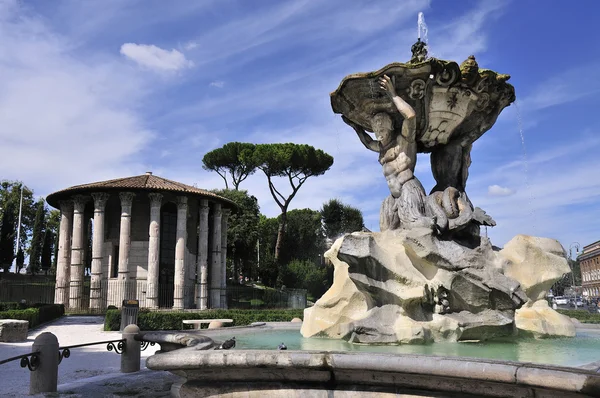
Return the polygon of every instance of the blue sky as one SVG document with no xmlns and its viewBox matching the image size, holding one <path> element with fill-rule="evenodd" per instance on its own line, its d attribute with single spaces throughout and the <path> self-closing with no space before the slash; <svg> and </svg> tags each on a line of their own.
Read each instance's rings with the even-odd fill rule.
<svg viewBox="0 0 600 398">
<path fill-rule="evenodd" d="M 377 231 L 380 203 L 389 193 L 375 154 L 363 148 L 354 132 L 331 111 L 329 96 L 346 74 L 376 70 L 389 63 L 408 61 L 417 33 L 417 13 L 423 11 L 428 26 L 430 50 L 436 57 L 460 62 L 473 53 L 482 67 L 510 74 L 519 103 L 504 110 L 495 126 L 474 144 L 467 191 L 473 203 L 492 215 L 499 225 L 487 232 L 495 244 L 502 245 L 519 233 L 558 238 L 567 249 L 573 241 L 584 245 L 600 238 L 600 177 L 599 69 L 600 65 L 597 26 L 600 4 L 592 0 L 573 2 L 398 0 L 361 1 L 341 0 L 316 1 L 216 0 L 191 1 L 101 0 L 26 1 L 0 0 L 0 178 L 23 180 L 40 195 L 81 183 L 141 174 L 146 171 L 207 189 L 224 187 L 221 178 L 202 169 L 203 154 L 230 141 L 308 143 L 335 156 L 334 167 L 323 176 L 308 181 L 291 204 L 293 208 L 317 208 L 334 197 L 362 209 L 368 227 Z M 263 175 L 256 173 L 241 185 L 258 197 L 263 213 L 271 217 L 279 214 Z M 428 156 L 419 156 L 416 173 L 428 191 L 433 185 Z M 523 147 L 519 132 L 519 114 L 525 137 Z"/>
</svg>

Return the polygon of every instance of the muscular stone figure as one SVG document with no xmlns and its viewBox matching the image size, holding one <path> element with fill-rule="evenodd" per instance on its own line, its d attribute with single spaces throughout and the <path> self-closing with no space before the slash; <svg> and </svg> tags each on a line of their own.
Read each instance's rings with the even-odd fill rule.
<svg viewBox="0 0 600 398">
<path fill-rule="evenodd" d="M 373 140 L 369 134 L 361 127 L 343 116 L 343 120 L 355 130 L 364 146 L 373 151 L 379 153 L 379 161 L 383 167 L 383 172 L 390 190 L 391 194 L 382 205 L 380 220 L 381 230 L 415 227 L 419 226 L 430 227 L 434 226 L 434 220 L 425 216 L 424 200 L 425 196 L 424 189 L 418 179 L 413 175 L 416 162 L 417 151 L 416 136 L 416 121 L 414 109 L 400 97 L 397 94 L 390 78 L 385 75 L 379 80 L 381 89 L 385 90 L 404 119 L 399 133 L 394 131 L 392 119 L 389 114 L 382 112 L 375 114 L 372 119 L 371 124 L 377 140 Z"/>
</svg>

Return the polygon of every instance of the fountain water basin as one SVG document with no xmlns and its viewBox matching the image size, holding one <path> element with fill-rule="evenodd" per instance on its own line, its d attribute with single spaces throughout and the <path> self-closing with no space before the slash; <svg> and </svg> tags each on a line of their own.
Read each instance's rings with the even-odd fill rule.
<svg viewBox="0 0 600 398">
<path fill-rule="evenodd" d="M 427 397 L 454 396 L 535 397 L 574 397 L 597 396 L 600 392 L 600 363 L 576 367 L 598 359 L 596 354 L 600 349 L 600 330 L 580 330 L 575 339 L 537 340 L 529 338 L 516 340 L 479 343 L 437 343 L 430 345 L 357 345 L 338 340 L 318 338 L 303 338 L 299 332 L 299 325 L 287 323 L 269 323 L 251 327 L 231 328 L 198 332 L 154 332 L 145 334 L 144 339 L 164 343 L 169 351 L 161 351 L 147 359 L 147 367 L 156 370 L 166 370 L 183 377 L 172 389 L 172 396 L 181 397 L 201 396 L 206 397 L 288 396 L 393 397 L 399 394 Z M 236 336 L 237 348 L 227 351 L 214 349 L 221 341 Z M 289 347 L 287 351 L 273 350 L 282 341 Z M 181 341 L 181 348 L 173 350 L 174 341 Z"/>
</svg>

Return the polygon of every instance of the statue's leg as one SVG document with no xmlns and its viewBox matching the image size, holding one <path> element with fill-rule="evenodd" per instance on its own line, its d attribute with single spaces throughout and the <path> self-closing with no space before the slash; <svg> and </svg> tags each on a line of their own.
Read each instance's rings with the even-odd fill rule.
<svg viewBox="0 0 600 398">
<path fill-rule="evenodd" d="M 400 221 L 398 216 L 397 207 L 397 200 L 390 194 L 383 202 L 381 207 L 380 214 L 380 231 L 383 232 L 387 230 L 394 230 L 400 228 Z"/>
<path fill-rule="evenodd" d="M 433 176 L 437 183 L 431 192 L 443 191 L 449 187 L 453 187 L 461 192 L 465 192 L 466 183 L 468 176 L 468 169 L 471 163 L 470 153 L 472 145 L 464 147 L 457 143 L 449 143 L 449 144 L 436 147 L 430 157 Z"/>
<path fill-rule="evenodd" d="M 401 195 L 397 200 L 398 206 L 398 214 L 402 228 L 408 228 L 421 227 L 432 228 L 435 224 L 435 219 L 431 217 L 426 217 L 425 204 L 425 192 L 423 187 L 417 178 L 412 178 L 403 185 Z"/>
</svg>

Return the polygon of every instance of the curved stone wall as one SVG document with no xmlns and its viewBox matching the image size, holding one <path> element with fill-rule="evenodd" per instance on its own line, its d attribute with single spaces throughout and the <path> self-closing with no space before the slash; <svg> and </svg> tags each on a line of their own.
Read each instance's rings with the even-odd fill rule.
<svg viewBox="0 0 600 398">
<path fill-rule="evenodd" d="M 298 351 L 238 350 L 213 350 L 214 344 L 208 344 L 206 336 L 202 340 L 203 344 L 187 344 L 192 340 L 198 341 L 198 335 L 177 334 L 175 339 L 162 337 L 156 340 L 161 343 L 178 341 L 183 348 L 148 357 L 146 364 L 149 369 L 170 371 L 185 378 L 180 384 L 173 386 L 173 395 L 183 397 L 201 396 L 206 397 L 226 396 L 231 398 L 252 396 L 271 397 L 291 396 L 330 397 L 391 397 L 400 394 L 411 394 L 421 396 L 451 396 L 520 397 L 580 397 L 600 395 L 600 372 L 578 368 L 548 366 L 525 363 L 468 358 L 368 353 Z M 145 334 L 144 340 L 153 340 L 152 334 Z"/>
</svg>

